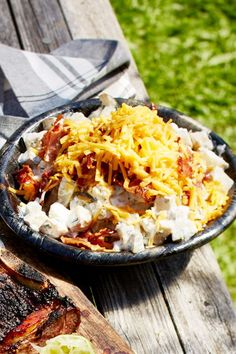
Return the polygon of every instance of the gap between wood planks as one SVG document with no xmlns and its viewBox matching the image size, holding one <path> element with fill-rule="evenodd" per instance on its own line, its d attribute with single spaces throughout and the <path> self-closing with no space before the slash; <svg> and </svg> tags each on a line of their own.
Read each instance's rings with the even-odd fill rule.
<svg viewBox="0 0 236 354">
<path fill-rule="evenodd" d="M 18 28 L 16 24 L 16 22 L 12 8 L 10 1 L 11 0 L 7 0 L 6 3 L 8 5 L 10 14 L 13 22 L 17 38 L 17 39 L 19 43 L 19 45 L 21 49 L 23 48 L 23 44 L 22 43 L 20 34 Z"/>
</svg>

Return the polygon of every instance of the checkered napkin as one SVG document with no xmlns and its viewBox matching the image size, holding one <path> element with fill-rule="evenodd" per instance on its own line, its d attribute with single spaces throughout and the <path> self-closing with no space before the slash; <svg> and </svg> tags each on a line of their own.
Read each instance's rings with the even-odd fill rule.
<svg viewBox="0 0 236 354">
<path fill-rule="evenodd" d="M 135 96 L 135 91 L 129 80 L 125 70 L 129 64 L 130 58 L 119 42 L 112 40 L 82 39 L 84 40 L 77 39 L 59 47 L 50 54 L 40 54 L 21 50 L 13 48 L 0 44 L 0 146 L 7 138 L 18 126 L 22 124 L 22 118 L 32 117 L 64 104 L 94 96 L 99 92 L 104 91 L 113 96 L 127 98 Z"/>
</svg>

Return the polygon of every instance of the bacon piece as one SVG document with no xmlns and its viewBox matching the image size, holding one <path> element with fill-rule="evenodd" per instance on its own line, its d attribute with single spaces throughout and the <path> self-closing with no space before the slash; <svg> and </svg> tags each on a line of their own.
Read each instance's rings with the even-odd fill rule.
<svg viewBox="0 0 236 354">
<path fill-rule="evenodd" d="M 96 168 L 96 164 L 95 153 L 90 153 L 82 158 L 81 165 L 81 169 L 83 174 L 87 174 L 92 170 Z"/>
<path fill-rule="evenodd" d="M 58 114 L 56 120 L 54 124 L 56 124 L 63 118 L 63 114 L 59 113 L 61 114 Z"/>
<path fill-rule="evenodd" d="M 148 194 L 148 190 L 150 189 L 146 188 L 149 186 L 145 187 L 138 186 L 137 188 L 136 186 L 136 191 L 134 192 L 138 194 L 148 203 L 154 202 L 155 198 L 155 196 L 149 196 Z"/>
<path fill-rule="evenodd" d="M 112 250 L 113 248 L 113 242 L 118 241 L 119 237 L 116 231 L 108 228 L 104 228 L 95 233 L 90 232 L 86 232 L 82 233 L 77 237 L 73 238 L 61 236 L 61 241 L 66 244 L 75 246 L 81 248 L 93 250 Z"/>
<path fill-rule="evenodd" d="M 23 166 L 16 174 L 16 179 L 20 186 L 20 190 L 22 195 L 23 195 L 25 200 L 29 201 L 34 200 L 37 196 L 39 191 L 40 185 L 35 176 L 32 170 L 29 166 L 30 165 L 23 165 Z"/>
<path fill-rule="evenodd" d="M 149 187 L 151 186 L 150 184 L 145 187 L 141 187 L 140 184 L 142 181 L 136 177 L 136 175 L 132 174 L 134 175 L 129 176 L 129 180 L 130 180 L 128 188 L 125 188 L 129 193 L 136 194 L 143 198 L 145 202 L 149 203 L 154 201 L 155 197 L 149 196 L 148 193 Z M 120 171 L 116 171 L 113 175 L 112 181 L 114 185 L 122 186 L 123 188 L 124 183 L 124 179 L 123 175 Z M 127 174 L 128 176 L 129 172 L 127 169 Z M 149 170 L 148 173 L 150 172 Z"/>
<path fill-rule="evenodd" d="M 178 174 L 185 177 L 189 177 L 191 178 L 193 174 L 192 161 L 192 156 L 190 155 L 188 156 L 179 156 L 177 161 L 178 167 Z"/>
<path fill-rule="evenodd" d="M 212 171 L 207 171 L 205 174 L 204 179 L 203 177 L 203 182 L 209 182 L 213 180 L 213 178 L 211 172 Z"/>
<path fill-rule="evenodd" d="M 76 180 L 78 187 L 83 188 L 86 184 L 86 182 L 84 178 L 77 178 L 77 182 Z"/>
<path fill-rule="evenodd" d="M 97 166 L 96 165 L 95 153 L 91 153 L 85 157 L 87 157 L 87 168 L 89 169 L 93 169 Z"/>
<path fill-rule="evenodd" d="M 136 178 L 136 176 L 132 177 L 130 180 L 129 187 L 135 187 L 140 185 L 141 181 L 140 179 Z"/>
<path fill-rule="evenodd" d="M 191 194 L 190 190 L 186 190 L 185 192 L 184 190 L 183 200 L 183 204 L 189 206 L 190 202 Z"/>
<path fill-rule="evenodd" d="M 116 231 L 108 228 L 104 228 L 95 233 L 88 232 L 85 236 L 91 244 L 96 245 L 98 245 L 107 249 L 112 249 L 113 247 L 113 242 L 119 240 L 119 237 Z"/>
<path fill-rule="evenodd" d="M 80 248 L 81 249 L 97 251 L 104 251 L 104 249 L 99 246 L 95 246 L 91 245 L 88 241 L 78 237 L 74 238 L 66 237 L 62 236 L 61 239 L 62 243 L 76 247 Z"/>
<path fill-rule="evenodd" d="M 19 194 L 23 195 L 24 199 L 28 201 L 36 200 L 35 199 L 36 197 L 40 197 L 44 191 L 45 192 L 46 192 L 51 189 L 58 185 L 60 182 L 60 180 L 52 182 L 51 184 L 50 177 L 52 176 L 54 172 L 53 168 L 48 169 L 44 171 L 39 181 L 39 177 L 35 176 L 31 168 L 27 165 L 23 165 L 23 166 L 16 174 L 16 179 L 20 186 L 18 193 Z"/>
<path fill-rule="evenodd" d="M 123 186 L 124 180 L 122 173 L 118 171 L 117 170 L 114 174 L 113 172 L 113 176 L 112 180 L 113 184 L 115 184 L 119 186 Z"/>
<path fill-rule="evenodd" d="M 66 134 L 66 132 L 64 128 L 59 122 L 62 118 L 63 117 L 62 115 L 58 115 L 57 119 L 51 129 L 48 130 L 44 135 L 42 139 L 42 146 L 39 155 L 42 158 L 47 162 L 53 162 L 55 159 L 57 155 L 58 151 L 61 147 L 60 139 Z"/>
<path fill-rule="evenodd" d="M 28 181 L 29 179 L 34 177 L 34 174 L 30 166 L 24 164 L 20 170 L 18 171 L 16 175 L 17 181 L 20 184 L 22 184 Z"/>
<path fill-rule="evenodd" d="M 40 189 L 40 193 L 45 192 L 43 191 L 47 192 L 50 188 L 49 187 L 50 177 L 54 174 L 54 170 L 53 168 L 49 168 L 44 171 L 41 177 L 40 186 L 39 191 Z M 53 182 L 53 187 L 54 187 L 61 182 L 59 181 L 61 180 L 57 179 L 59 180 L 54 183 Z"/>
<path fill-rule="evenodd" d="M 145 187 L 142 187 L 138 184 L 137 186 L 138 180 L 137 180 L 133 182 L 131 188 L 129 183 L 129 187 L 127 191 L 130 193 L 138 195 L 142 198 L 143 198 L 144 202 L 149 203 L 150 203 L 154 202 L 155 198 L 155 196 L 149 196 L 148 193 L 149 188 L 147 188 L 152 186 L 150 184 Z"/>
</svg>

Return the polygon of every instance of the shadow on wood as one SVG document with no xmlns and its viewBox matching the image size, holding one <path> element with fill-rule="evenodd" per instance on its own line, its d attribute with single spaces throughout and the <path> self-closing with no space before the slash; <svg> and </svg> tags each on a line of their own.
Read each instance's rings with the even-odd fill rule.
<svg viewBox="0 0 236 354">
<path fill-rule="evenodd" d="M 104 297 L 109 299 L 110 287 L 114 287 L 112 294 L 116 293 L 117 297 L 121 296 L 123 299 L 121 307 L 131 306 L 143 302 L 144 298 L 150 299 L 156 296 L 162 289 L 161 282 L 155 268 L 164 262 L 168 262 L 171 268 L 175 269 L 175 273 L 171 273 L 174 279 L 184 270 L 188 263 L 192 253 L 188 252 L 170 257 L 166 260 L 155 262 L 155 266 L 151 263 L 147 264 L 118 267 L 92 267 L 75 265 L 65 262 L 53 257 L 47 255 L 28 245 L 22 240 L 17 237 L 8 227 L 4 222 L 1 222 L 1 238 L 7 249 L 11 251 L 22 260 L 31 264 L 38 270 L 42 272 L 47 276 L 53 273 L 59 279 L 64 279 L 65 274 L 69 283 L 78 285 L 84 293 L 94 302 L 94 298 L 96 298 L 96 306 L 102 311 L 99 305 L 99 298 Z M 107 310 L 113 307 L 112 301 L 107 301 Z M 122 288 L 122 284 L 130 284 L 126 290 Z M 168 278 L 168 282 L 173 281 L 169 273 Z M 91 284 L 90 289 L 84 284 Z M 93 287 L 93 292 L 90 291 Z"/>
</svg>

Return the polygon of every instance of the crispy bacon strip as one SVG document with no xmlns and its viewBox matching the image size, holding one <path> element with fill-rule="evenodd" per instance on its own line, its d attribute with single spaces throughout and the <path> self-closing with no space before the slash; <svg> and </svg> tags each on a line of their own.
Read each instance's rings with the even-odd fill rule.
<svg viewBox="0 0 236 354">
<path fill-rule="evenodd" d="M 83 178 L 77 178 L 77 182 L 80 187 L 90 186 L 94 184 L 95 180 L 96 164 L 96 162 L 95 153 L 90 153 L 90 154 L 82 156 L 80 159 L 81 170 L 83 175 Z"/>
<path fill-rule="evenodd" d="M 116 231 L 108 228 L 104 228 L 99 231 L 95 233 L 89 232 L 82 233 L 77 237 L 72 238 L 70 237 L 66 237 L 62 236 L 61 241 L 65 244 L 75 246 L 80 248 L 85 249 L 96 251 L 101 251 L 112 250 L 113 248 L 113 242 L 118 241 L 119 237 Z"/>
<path fill-rule="evenodd" d="M 35 176 L 31 168 L 27 165 L 23 165 L 23 166 L 16 174 L 16 179 L 20 186 L 19 190 L 24 197 L 25 200 L 29 201 L 34 200 L 37 196 L 40 186 L 39 182 L 35 179 Z"/>
<path fill-rule="evenodd" d="M 148 193 L 148 187 L 150 186 L 144 187 L 146 188 L 140 186 L 141 180 L 139 179 L 134 175 L 133 174 L 130 178 L 130 181 L 128 189 L 126 187 L 127 192 L 140 195 L 147 203 L 153 202 L 155 198 L 156 197 L 149 196 Z M 124 184 L 124 179 L 122 173 L 119 171 L 115 171 L 117 172 L 113 173 L 112 184 L 118 185 L 119 186 L 123 186 Z M 127 176 L 128 174 L 128 169 L 127 171 Z"/>
<path fill-rule="evenodd" d="M 48 130 L 44 135 L 42 139 L 42 144 L 41 149 L 39 153 L 39 157 L 43 158 L 46 162 L 53 162 L 55 159 L 61 146 L 60 140 L 66 133 L 66 132 L 63 126 L 59 123 L 63 116 L 64 115 L 58 115 L 57 119 L 51 129 Z"/>
<path fill-rule="evenodd" d="M 88 232 L 83 235 L 83 237 L 87 237 L 88 241 L 93 245 L 98 245 L 107 249 L 112 249 L 113 247 L 113 242 L 119 240 L 119 237 L 116 231 L 108 228 L 102 228 L 104 229 L 100 229 L 98 232 L 94 233 Z"/>
<path fill-rule="evenodd" d="M 128 189 L 128 192 L 135 194 L 137 194 L 143 198 L 146 203 L 150 203 L 154 202 L 155 198 L 155 196 L 149 196 L 148 193 L 148 186 L 146 187 L 142 187 L 139 185 L 135 186 L 134 186 Z"/>
<path fill-rule="evenodd" d="M 95 169 L 96 165 L 96 160 L 95 155 L 96 157 L 95 153 L 91 153 L 87 155 L 86 155 L 84 159 L 84 164 L 85 164 L 87 169 L 89 170 L 91 169 Z"/>
<path fill-rule="evenodd" d="M 208 182 L 212 181 L 213 178 L 211 172 L 209 171 L 208 170 L 205 174 L 205 175 L 202 182 Z"/>
<path fill-rule="evenodd" d="M 42 174 L 40 184 L 40 193 L 46 192 L 55 187 L 60 183 L 60 179 L 56 180 L 57 181 L 53 181 L 49 178 L 54 175 L 54 169 L 52 168 L 48 168 L 50 169 L 46 169 Z"/>
<path fill-rule="evenodd" d="M 191 194 L 190 190 L 188 190 L 184 191 L 184 192 L 182 200 L 183 204 L 189 206 L 190 202 Z"/>
<path fill-rule="evenodd" d="M 191 178 L 193 174 L 192 161 L 192 156 L 190 155 L 188 156 L 179 156 L 178 160 L 177 161 L 178 167 L 178 171 L 179 175 L 181 175 L 185 177 L 189 177 Z"/>
</svg>

